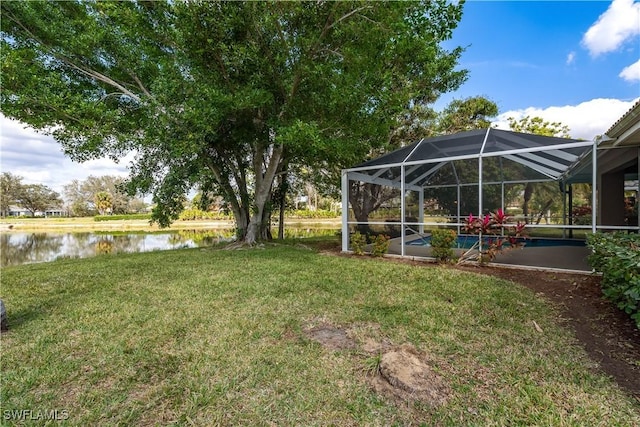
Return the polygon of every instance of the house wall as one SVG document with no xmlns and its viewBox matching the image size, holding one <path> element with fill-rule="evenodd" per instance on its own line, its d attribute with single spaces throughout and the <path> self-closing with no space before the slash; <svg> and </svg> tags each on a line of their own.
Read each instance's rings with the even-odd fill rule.
<svg viewBox="0 0 640 427">
<path fill-rule="evenodd" d="M 625 226 L 624 195 L 624 175 L 631 170 L 638 170 L 639 156 L 639 151 L 637 147 L 628 147 L 605 150 L 601 151 L 598 160 L 598 225 Z"/>
<path fill-rule="evenodd" d="M 625 226 L 624 209 L 624 172 L 614 172 L 602 174 L 600 180 L 600 189 L 599 193 L 600 197 L 599 205 L 600 209 L 600 225 Z"/>
</svg>

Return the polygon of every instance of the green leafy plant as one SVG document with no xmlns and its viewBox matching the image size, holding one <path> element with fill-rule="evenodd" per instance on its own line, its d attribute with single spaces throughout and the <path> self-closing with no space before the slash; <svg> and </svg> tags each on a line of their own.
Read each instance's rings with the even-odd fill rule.
<svg viewBox="0 0 640 427">
<path fill-rule="evenodd" d="M 351 237 L 351 244 L 352 250 L 355 255 L 364 255 L 364 249 L 366 245 L 366 237 L 357 230 Z"/>
<path fill-rule="evenodd" d="M 431 233 L 431 237 L 432 255 L 440 262 L 447 262 L 453 259 L 454 256 L 453 245 L 456 240 L 457 236 L 453 230 L 445 229 L 434 229 Z"/>
<path fill-rule="evenodd" d="M 372 243 L 372 250 L 371 252 L 372 256 L 380 257 L 387 253 L 390 245 L 390 236 L 382 234 L 378 234 L 374 239 Z"/>
<path fill-rule="evenodd" d="M 601 233 L 593 234 L 587 237 L 587 243 L 593 252 L 588 259 L 591 266 L 597 271 L 602 273 L 602 291 L 605 296 L 633 318 L 640 329 L 640 235 L 619 233 Z"/>
</svg>

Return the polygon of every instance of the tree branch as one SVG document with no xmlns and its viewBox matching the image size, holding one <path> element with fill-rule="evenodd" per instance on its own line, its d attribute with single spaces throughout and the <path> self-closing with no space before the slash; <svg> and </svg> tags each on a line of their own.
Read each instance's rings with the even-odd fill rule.
<svg viewBox="0 0 640 427">
<path fill-rule="evenodd" d="M 312 58 L 326 36 L 333 27 L 344 20 L 363 10 L 371 8 L 369 6 L 362 6 L 347 13 L 337 20 L 332 22 L 332 18 L 333 14 L 331 13 L 327 16 L 327 20 L 318 38 L 308 52 L 306 57 Z M 295 96 L 302 81 L 302 68 L 299 63 L 296 71 L 291 89 L 287 97 L 286 97 L 278 117 L 280 119 L 283 117 L 286 111 L 286 107 Z"/>
<path fill-rule="evenodd" d="M 230 182 L 223 175 L 221 170 L 209 156 L 206 157 L 206 162 L 211 170 L 223 191 L 227 195 L 226 199 L 230 202 L 232 206 L 232 210 L 239 213 L 241 210 L 240 203 L 236 197 Z"/>
<path fill-rule="evenodd" d="M 351 11 L 344 15 L 333 23 L 331 24 L 327 30 L 332 28 L 336 25 L 342 21 L 359 12 L 363 10 L 368 9 L 371 7 L 369 6 L 362 6 Z"/>
<path fill-rule="evenodd" d="M 39 44 L 53 57 L 57 59 L 73 69 L 78 71 L 85 75 L 93 78 L 114 87 L 138 102 L 141 100 L 139 96 L 130 91 L 121 84 L 103 74 L 91 69 L 77 65 L 69 58 L 64 55 L 56 53 L 52 47 L 42 41 L 19 20 L 10 12 L 5 9 L 5 15 L 7 15 L 10 20 L 14 22 L 28 34 L 31 38 Z"/>
<path fill-rule="evenodd" d="M 133 72 L 129 72 L 129 74 L 134 80 L 137 84 L 138 86 L 146 96 L 152 99 L 155 99 L 142 83 L 139 79 Z"/>
</svg>

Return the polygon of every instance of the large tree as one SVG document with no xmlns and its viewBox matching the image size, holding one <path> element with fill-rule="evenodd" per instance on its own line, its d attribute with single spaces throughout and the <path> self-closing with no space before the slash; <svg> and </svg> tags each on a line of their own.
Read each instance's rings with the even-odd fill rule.
<svg viewBox="0 0 640 427">
<path fill-rule="evenodd" d="M 495 102 L 483 96 L 475 96 L 462 99 L 454 99 L 439 114 L 430 136 L 445 135 L 479 129 L 488 129 L 491 125 L 491 119 L 498 115 L 498 107 Z M 477 182 L 477 160 L 464 160 L 456 162 L 455 170 L 448 166 L 441 169 L 432 179 L 430 183 L 431 188 L 425 189 L 425 198 L 435 200 L 440 209 L 450 215 L 456 215 L 458 199 L 456 191 L 450 187 L 436 188 L 437 184 L 452 184 L 459 180 L 463 182 Z M 470 187 L 464 187 L 461 189 L 463 196 L 460 201 L 460 208 L 461 214 L 466 215 L 475 211 L 478 204 L 478 191 L 470 191 Z M 500 189 L 494 185 L 484 189 L 484 204 L 487 209 L 495 209 L 499 207 L 501 202 Z M 483 165 L 484 172 L 497 174 L 500 166 L 494 161 L 487 159 Z"/>
<path fill-rule="evenodd" d="M 32 216 L 35 216 L 36 212 L 41 212 L 43 213 L 50 209 L 58 208 L 62 206 L 62 201 L 58 193 L 43 184 L 31 184 L 29 185 L 22 185 L 17 196 L 17 203 L 24 208 L 31 212 Z"/>
<path fill-rule="evenodd" d="M 559 193 L 559 188 L 556 182 L 533 183 L 529 182 L 524 185 L 522 212 L 526 223 L 532 222 L 536 218 L 536 223 L 540 222 L 545 212 L 553 206 L 554 202 L 558 204 L 557 200 Z M 535 117 L 525 116 L 519 119 L 509 117 L 508 122 L 512 131 L 555 137 L 570 138 L 569 127 L 559 122 L 549 122 L 540 117 Z M 536 201 L 536 213 L 530 212 L 530 206 L 532 201 Z"/>
<path fill-rule="evenodd" d="M 181 211 L 183 195 L 194 185 L 206 193 L 222 194 L 234 215 L 241 238 L 251 243 L 268 233 L 269 202 L 275 178 L 288 162 L 315 165 L 350 165 L 363 159 L 372 148 L 384 144 L 397 116 L 413 103 L 431 103 L 442 93 L 459 87 L 467 73 L 455 70 L 462 48 L 446 51 L 439 44 L 450 37 L 461 16 L 462 4 L 440 0 L 411 2 L 2 2 L 2 113 L 53 134 L 72 158 L 79 160 L 109 156 L 117 160 L 130 151 L 138 153 L 127 188 L 132 192 L 152 193 L 156 207 L 153 218 L 167 226 Z"/>
<path fill-rule="evenodd" d="M 63 191 L 66 201 L 70 207 L 71 211 L 74 216 L 86 216 L 94 214 L 99 210 L 95 202 L 97 193 L 105 192 L 109 194 L 110 202 L 109 208 L 113 214 L 124 214 L 133 211 L 132 206 L 137 205 L 136 209 L 139 209 L 140 204 L 144 204 L 142 200 L 133 198 L 126 194 L 122 187 L 125 181 L 123 177 L 110 175 L 96 176 L 91 175 L 84 180 L 74 180 L 65 185 Z"/>
<path fill-rule="evenodd" d="M 7 172 L 3 172 L 0 176 L 0 215 L 4 217 L 8 215 L 11 205 L 16 204 L 21 190 L 23 186 L 22 181 L 23 177 Z"/>
</svg>

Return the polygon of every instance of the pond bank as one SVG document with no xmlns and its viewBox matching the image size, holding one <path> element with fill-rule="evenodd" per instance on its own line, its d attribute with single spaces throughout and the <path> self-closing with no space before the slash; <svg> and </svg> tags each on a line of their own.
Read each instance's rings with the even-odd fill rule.
<svg viewBox="0 0 640 427">
<path fill-rule="evenodd" d="M 201 220 L 185 221 L 179 220 L 173 223 L 169 228 L 163 229 L 156 224 L 150 224 L 148 220 L 130 220 L 96 221 L 91 217 L 83 218 L 6 218 L 0 220 L 0 232 L 53 231 L 60 231 L 64 230 L 75 231 L 115 231 L 119 230 L 134 231 L 147 231 L 193 229 L 234 229 L 234 221 L 216 220 Z M 341 218 L 321 219 L 292 219 L 285 219 L 285 227 L 341 228 Z M 271 227 L 277 228 L 279 222 L 274 222 Z"/>
</svg>

